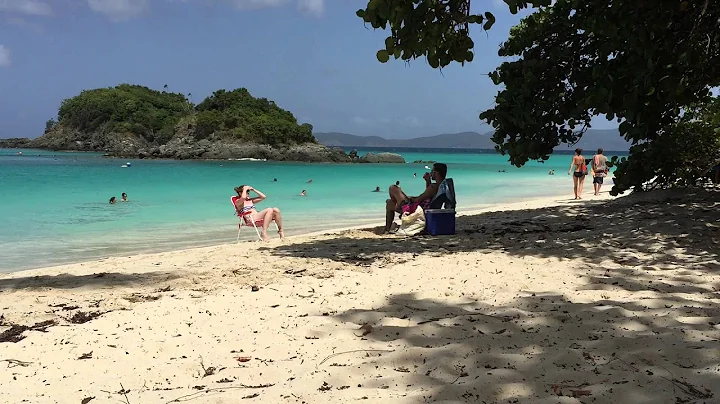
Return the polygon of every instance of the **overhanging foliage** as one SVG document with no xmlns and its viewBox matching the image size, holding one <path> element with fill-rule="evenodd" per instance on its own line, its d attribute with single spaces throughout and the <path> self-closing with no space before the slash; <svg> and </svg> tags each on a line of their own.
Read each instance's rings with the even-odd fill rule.
<svg viewBox="0 0 720 404">
<path fill-rule="evenodd" d="M 489 75 L 494 83 L 505 87 L 497 93 L 495 107 L 479 115 L 495 128 L 494 141 L 498 150 L 509 155 L 511 163 L 521 166 L 530 159 L 545 160 L 559 143 L 575 143 L 590 124 L 591 118 L 598 115 L 617 120 L 621 134 L 634 144 L 629 159 L 619 162 L 614 194 L 629 189 L 642 190 L 650 180 L 657 185 L 687 185 L 695 182 L 705 167 L 695 154 L 678 153 L 678 149 L 701 144 L 708 148 L 717 142 L 716 124 L 699 124 L 713 115 L 708 113 L 685 117 L 684 112 L 705 108 L 712 101 L 710 89 L 720 85 L 720 1 L 660 0 L 649 2 L 625 0 L 558 0 L 550 7 L 548 1 L 507 1 L 511 11 L 531 6 L 538 9 L 512 29 L 510 37 L 500 48 L 499 56 L 511 58 Z M 442 67 L 454 61 L 463 62 L 472 59 L 458 57 L 467 41 L 467 24 L 478 20 L 495 21 L 486 15 L 470 20 L 469 0 L 409 0 L 405 1 L 371 0 L 365 10 L 358 11 L 358 15 L 377 28 L 389 26 L 391 35 L 386 42 L 386 51 L 406 60 L 425 55 L 431 67 Z M 680 159 L 684 166 L 696 166 L 693 172 L 679 170 Z M 704 149 L 704 156 L 713 155 L 714 150 Z M 683 171 L 683 180 L 672 177 Z M 382 63 L 386 58 L 379 52 L 378 58 Z"/>
</svg>

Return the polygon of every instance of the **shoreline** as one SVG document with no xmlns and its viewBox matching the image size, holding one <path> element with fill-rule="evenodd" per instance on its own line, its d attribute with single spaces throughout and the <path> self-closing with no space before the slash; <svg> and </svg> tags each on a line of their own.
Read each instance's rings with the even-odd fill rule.
<svg viewBox="0 0 720 404">
<path fill-rule="evenodd" d="M 178 247 L 160 248 L 151 248 L 100 256 L 96 258 L 75 260 L 48 265 L 42 264 L 38 266 L 22 267 L 5 272 L 0 272 L 0 276 L 8 274 L 49 269 L 80 264 L 84 265 L 94 262 L 117 258 L 141 256 L 149 256 L 158 254 L 177 253 L 188 251 L 207 249 L 221 246 L 240 245 L 246 245 L 250 243 L 259 243 L 255 237 L 254 229 L 243 228 L 243 232 L 252 233 L 249 239 L 241 238 L 239 243 L 233 242 L 218 242 L 210 241 L 206 243 L 186 244 Z M 522 197 L 514 197 L 504 202 L 485 204 L 472 204 L 465 208 L 457 210 L 457 218 L 504 210 L 517 210 L 541 204 L 548 206 L 556 206 L 562 203 L 571 202 L 577 202 L 570 199 L 561 199 L 566 193 L 526 199 Z M 349 226 L 334 226 L 326 229 L 314 230 L 303 232 L 285 231 L 291 234 L 285 237 L 288 243 L 299 238 L 335 235 L 339 233 L 356 230 L 366 230 L 384 226 L 384 221 L 379 221 L 365 216 L 353 219 L 359 223 Z M 616 197 L 610 197 L 607 189 L 598 197 L 589 196 L 597 200 L 608 200 Z M 382 214 L 383 206 L 378 206 L 378 217 Z M 277 239 L 273 238 L 269 244 L 278 243 Z M 235 233 L 229 232 L 228 234 L 234 237 Z"/>
<path fill-rule="evenodd" d="M 0 402 L 123 402 L 157 404 L 189 399 L 202 403 L 259 402 L 267 403 L 334 402 L 497 402 L 548 403 L 617 402 L 617 397 L 633 397 L 636 403 L 681 402 L 714 402 L 720 395 L 720 310 L 720 234 L 720 189 L 681 191 L 659 191 L 594 201 L 549 198 L 483 208 L 481 214 L 462 213 L 454 236 L 404 238 L 378 235 L 373 229 L 353 229 L 330 234 L 297 236 L 284 243 L 249 243 L 117 258 L 0 275 L 1 335 L 8 371 L 0 373 Z"/>
</svg>

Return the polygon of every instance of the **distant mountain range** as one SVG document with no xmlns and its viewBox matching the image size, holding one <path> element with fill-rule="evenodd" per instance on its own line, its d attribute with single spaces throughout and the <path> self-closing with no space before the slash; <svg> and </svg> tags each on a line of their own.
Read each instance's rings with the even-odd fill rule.
<svg viewBox="0 0 720 404">
<path fill-rule="evenodd" d="M 376 136 L 360 136 L 335 132 L 319 132 L 314 134 L 315 138 L 322 144 L 328 146 L 341 147 L 372 148 L 383 147 L 394 148 L 452 148 L 475 149 L 493 149 L 495 145 L 491 140 L 492 132 L 482 134 L 477 132 L 465 132 L 407 139 L 387 139 Z M 587 150 L 593 150 L 600 147 L 609 151 L 629 151 L 630 144 L 621 137 L 617 129 L 599 130 L 589 129 L 577 144 L 571 147 L 564 145 L 557 146 L 555 150 L 573 150 L 578 147 Z"/>
</svg>

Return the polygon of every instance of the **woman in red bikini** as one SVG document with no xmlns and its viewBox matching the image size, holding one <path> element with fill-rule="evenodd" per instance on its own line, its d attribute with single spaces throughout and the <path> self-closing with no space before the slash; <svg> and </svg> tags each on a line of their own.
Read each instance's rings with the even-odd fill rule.
<svg viewBox="0 0 720 404">
<path fill-rule="evenodd" d="M 275 221 L 278 228 L 278 233 L 281 239 L 284 239 L 282 223 L 282 217 L 279 209 L 275 207 L 267 208 L 258 212 L 255 207 L 256 204 L 266 199 L 266 195 L 259 191 L 248 185 L 242 185 L 233 189 L 240 196 L 235 201 L 236 208 L 239 214 L 245 214 L 249 212 L 256 221 L 262 220 L 262 227 L 261 238 L 265 241 L 270 241 L 267 232 L 270 222 Z M 257 196 L 250 198 L 249 191 L 254 191 Z"/>
</svg>

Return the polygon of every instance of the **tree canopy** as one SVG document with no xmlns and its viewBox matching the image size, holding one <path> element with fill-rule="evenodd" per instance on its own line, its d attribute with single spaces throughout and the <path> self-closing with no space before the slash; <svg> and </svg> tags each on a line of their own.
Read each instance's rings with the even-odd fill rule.
<svg viewBox="0 0 720 404">
<path fill-rule="evenodd" d="M 231 91 L 218 90 L 195 107 L 181 94 L 153 90 L 142 86 L 123 84 L 114 87 L 81 91 L 79 95 L 63 101 L 59 110 L 57 124 L 52 119 L 46 123 L 46 132 L 62 127 L 68 127 L 83 132 L 100 131 L 130 133 L 143 137 L 150 143 L 163 144 L 174 136 L 177 124 L 184 119 L 195 124 L 193 134 L 198 138 L 208 138 L 211 134 L 217 138 L 231 138 L 272 145 L 315 142 L 312 132 L 312 126 L 308 124 L 299 125 L 293 114 L 280 108 L 272 101 L 262 98 L 255 98 L 244 88 Z"/>
<path fill-rule="evenodd" d="M 312 133 L 312 126 L 308 124 L 299 125 L 293 114 L 279 107 L 272 101 L 251 96 L 247 89 L 243 88 L 230 91 L 218 90 L 197 105 L 197 137 L 206 137 L 213 133 L 253 142 L 273 145 L 284 143 L 307 143 L 316 141 Z"/>
<path fill-rule="evenodd" d="M 79 95 L 63 101 L 58 113 L 58 123 L 78 130 L 82 132 L 91 132 L 103 130 L 110 132 L 129 132 L 143 137 L 152 142 L 162 143 L 170 139 L 174 132 L 174 127 L 182 117 L 190 114 L 192 106 L 182 94 L 155 91 L 143 86 L 124 84 L 109 88 L 102 88 L 82 91 Z"/>
<path fill-rule="evenodd" d="M 575 143 L 590 126 L 591 118 L 599 115 L 618 122 L 620 134 L 633 143 L 629 158 L 619 162 L 613 194 L 629 189 L 641 190 L 649 181 L 659 185 L 688 185 L 704 174 L 719 151 L 717 100 L 713 100 L 710 90 L 720 84 L 720 1 L 660 0 L 652 2 L 621 0 L 583 0 L 529 1 L 505 0 L 511 11 L 532 6 L 538 9 L 512 29 L 509 39 L 500 47 L 498 55 L 509 59 L 489 74 L 494 83 L 501 86 L 494 107 L 479 116 L 494 127 L 496 149 L 509 156 L 511 163 L 520 167 L 530 159 L 545 160 L 559 143 Z M 472 59 L 456 57 L 458 44 L 467 43 L 469 22 L 486 21 L 485 29 L 490 29 L 494 20 L 488 12 L 471 19 L 469 0 L 370 0 L 365 10 L 359 10 L 358 15 L 376 27 L 391 27 L 385 49 L 406 60 L 424 55 L 431 67 L 442 67 L 454 61 L 463 62 Z M 383 55 L 378 54 L 380 62 L 388 61 Z M 387 12 L 391 3 L 395 12 Z"/>
</svg>

